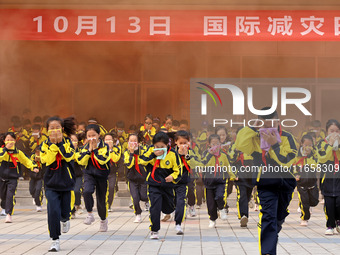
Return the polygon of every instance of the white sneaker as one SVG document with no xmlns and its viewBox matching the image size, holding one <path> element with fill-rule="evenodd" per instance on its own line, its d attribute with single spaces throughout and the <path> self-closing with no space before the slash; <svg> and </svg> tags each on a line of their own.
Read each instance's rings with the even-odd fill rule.
<svg viewBox="0 0 340 255">
<path fill-rule="evenodd" d="M 240 226 L 243 227 L 247 227 L 248 219 L 245 215 L 241 217 L 243 218 L 240 219 Z"/>
<path fill-rule="evenodd" d="M 67 233 L 69 231 L 70 227 L 70 221 L 65 221 L 67 222 L 61 222 L 62 226 L 62 233 Z"/>
<path fill-rule="evenodd" d="M 327 230 L 326 228 L 325 235 L 334 235 L 334 229 L 332 228 L 328 228 Z"/>
<path fill-rule="evenodd" d="M 227 214 L 226 209 L 221 209 L 223 210 L 219 210 L 220 219 L 224 221 L 227 220 Z"/>
<path fill-rule="evenodd" d="M 337 221 L 336 225 L 336 229 L 339 234 L 340 232 L 340 221 Z"/>
<path fill-rule="evenodd" d="M 177 225 L 175 226 L 176 234 L 179 235 L 183 235 L 184 233 L 181 227 L 181 225 Z"/>
<path fill-rule="evenodd" d="M 52 243 L 49 250 L 47 251 L 52 252 L 58 252 L 60 249 L 60 243 L 59 239 L 57 240 L 52 240 Z"/>
<path fill-rule="evenodd" d="M 259 208 L 258 204 L 255 204 L 254 209 L 254 211 L 258 211 L 259 209 Z"/>
<path fill-rule="evenodd" d="M 141 215 L 139 214 L 137 215 L 136 216 L 136 217 L 134 221 L 134 223 L 138 223 L 142 222 Z"/>
<path fill-rule="evenodd" d="M 12 218 L 10 214 L 7 214 L 5 221 L 5 223 L 12 223 Z"/>
<path fill-rule="evenodd" d="M 301 220 L 301 221 L 300 225 L 303 226 L 307 227 L 308 225 L 308 221 L 304 220 Z"/>
<path fill-rule="evenodd" d="M 301 212 L 301 208 L 299 206 L 297 209 L 298 214 L 299 213 Z"/>
<path fill-rule="evenodd" d="M 106 218 L 105 220 L 101 220 L 100 225 L 99 233 L 100 232 L 107 232 L 108 228 L 108 221 Z"/>
<path fill-rule="evenodd" d="M 87 214 L 89 215 L 85 218 L 84 223 L 84 224 L 88 225 L 91 225 L 95 220 L 95 219 L 92 213 L 91 214 Z"/>
<path fill-rule="evenodd" d="M 34 198 L 33 201 L 33 205 L 36 205 L 35 200 Z"/>
<path fill-rule="evenodd" d="M 2 209 L 1 212 L 1 216 L 6 216 L 6 214 L 5 209 Z"/>
<path fill-rule="evenodd" d="M 149 211 L 150 208 L 149 203 L 150 202 L 145 202 L 145 211 Z"/>
<path fill-rule="evenodd" d="M 108 212 L 113 212 L 113 209 L 110 208 L 112 207 L 108 208 Z"/>
<path fill-rule="evenodd" d="M 155 240 L 159 239 L 158 232 L 151 232 L 150 239 L 157 239 Z"/>
<path fill-rule="evenodd" d="M 325 202 L 323 198 L 320 202 L 322 204 L 326 203 Z"/>
<path fill-rule="evenodd" d="M 189 213 L 191 217 L 195 217 L 196 215 L 195 207 L 194 206 L 190 206 L 189 209 Z"/>
<path fill-rule="evenodd" d="M 42 212 L 42 207 L 41 206 L 37 206 L 36 208 L 36 212 Z"/>
<path fill-rule="evenodd" d="M 216 221 L 209 220 L 209 226 L 207 227 L 211 228 L 215 228 L 216 226 Z"/>
<path fill-rule="evenodd" d="M 201 207 L 202 206 L 198 205 L 197 204 L 196 209 L 201 209 Z"/>
</svg>

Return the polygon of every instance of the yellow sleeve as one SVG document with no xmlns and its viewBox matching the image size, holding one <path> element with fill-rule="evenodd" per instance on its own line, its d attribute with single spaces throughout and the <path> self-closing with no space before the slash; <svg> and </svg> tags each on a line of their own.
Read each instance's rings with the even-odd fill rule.
<svg viewBox="0 0 340 255">
<path fill-rule="evenodd" d="M 43 143 L 41 147 L 41 151 L 40 155 L 41 159 L 41 163 L 46 164 L 46 166 L 48 166 L 52 164 L 52 163 L 56 161 L 56 156 L 58 152 L 58 147 L 54 144 L 53 143 L 50 147 L 47 143 Z M 53 145 L 55 146 L 52 146 Z"/>
<path fill-rule="evenodd" d="M 127 149 L 124 153 L 124 163 L 127 168 L 130 169 L 134 166 L 134 158 L 133 154 L 130 154 L 130 153 Z"/>
<path fill-rule="evenodd" d="M 259 145 L 259 140 L 258 133 L 254 130 L 248 127 L 244 127 L 238 132 L 235 143 L 235 148 L 240 151 L 241 151 L 246 154 L 251 155 L 252 155 L 253 152 L 258 150 L 257 145 L 258 143 Z"/>
<path fill-rule="evenodd" d="M 183 168 L 182 163 L 182 162 L 179 155 L 176 153 L 172 151 L 173 152 L 169 152 L 174 154 L 173 171 L 174 172 L 170 175 L 174 178 L 173 183 L 177 183 L 182 175 Z"/>
<path fill-rule="evenodd" d="M 334 161 L 333 151 L 333 147 L 324 141 L 322 141 L 318 144 L 317 148 L 318 156 L 318 163 L 322 164 L 327 162 L 328 161 Z"/>
<path fill-rule="evenodd" d="M 2 147 L 1 149 L 0 147 L 0 161 L 1 163 L 4 159 L 7 154 L 8 156 L 6 147 Z"/>
<path fill-rule="evenodd" d="M 18 159 L 20 162 L 22 164 L 27 168 L 31 170 L 32 172 L 34 168 L 38 168 L 38 166 L 29 158 L 21 151 L 19 151 L 18 155 Z"/>
<path fill-rule="evenodd" d="M 146 165 L 150 164 L 154 165 L 157 156 L 153 153 L 153 146 L 151 146 L 141 155 L 140 156 L 138 160 L 138 164 L 146 166 Z"/>
</svg>

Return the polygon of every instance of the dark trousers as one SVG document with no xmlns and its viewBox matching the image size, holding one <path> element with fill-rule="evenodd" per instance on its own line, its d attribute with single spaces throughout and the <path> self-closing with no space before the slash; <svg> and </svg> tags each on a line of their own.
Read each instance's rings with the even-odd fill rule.
<svg viewBox="0 0 340 255">
<path fill-rule="evenodd" d="M 297 188 L 299 199 L 299 206 L 301 210 L 301 219 L 304 220 L 309 220 L 311 215 L 310 214 L 310 207 L 314 207 L 318 205 L 319 201 L 319 191 L 316 185 L 312 188 L 309 188 L 305 187 L 297 186 Z"/>
<path fill-rule="evenodd" d="M 223 209 L 225 204 L 224 201 L 225 188 L 225 184 L 219 184 L 212 188 L 206 189 L 206 200 L 209 217 L 210 220 L 215 221 L 218 217 L 217 210 L 221 210 Z"/>
<path fill-rule="evenodd" d="M 194 206 L 195 204 L 196 199 L 195 192 L 195 182 L 197 182 L 193 179 L 191 179 L 191 180 L 188 184 L 187 201 L 189 206 Z"/>
<path fill-rule="evenodd" d="M 258 226 L 260 234 L 259 241 L 260 254 L 276 254 L 277 245 L 278 239 L 278 235 L 281 230 L 285 219 L 288 215 L 288 207 L 291 200 L 293 192 L 286 192 L 277 190 L 275 191 L 262 189 L 258 189 L 258 199 L 260 204 L 260 208 L 259 221 Z"/>
<path fill-rule="evenodd" d="M 328 196 L 324 196 L 325 203 L 324 206 L 324 210 L 326 215 L 327 223 L 326 221 L 326 226 L 329 228 L 335 228 L 336 226 L 336 221 L 340 221 L 340 196 L 332 197 Z"/>
<path fill-rule="evenodd" d="M 138 215 L 142 213 L 142 210 L 140 206 L 140 201 L 147 202 L 148 202 L 147 191 L 147 184 L 143 183 L 144 184 L 137 183 L 130 181 L 128 183 L 128 187 L 131 195 L 131 199 L 133 204 L 135 214 Z"/>
<path fill-rule="evenodd" d="M 75 204 L 76 206 L 80 206 L 81 204 L 81 196 L 83 185 L 83 177 L 76 177 L 76 181 L 74 190 L 75 196 Z"/>
<path fill-rule="evenodd" d="M 201 206 L 204 198 L 205 193 L 204 190 L 205 189 L 204 185 L 201 181 L 197 181 L 199 182 L 196 182 L 196 205 Z"/>
<path fill-rule="evenodd" d="M 61 236 L 60 221 L 65 222 L 69 220 L 71 215 L 71 191 L 57 191 L 46 189 L 45 193 L 47 202 L 48 225 L 50 236 L 53 240 L 59 239 L 60 234 Z"/>
<path fill-rule="evenodd" d="M 16 179 L 1 179 L 0 182 L 0 190 L 1 204 L 1 208 L 4 209 L 5 209 L 6 214 L 8 214 L 12 215 L 14 210 L 15 200 L 15 195 L 18 182 L 18 180 Z"/>
<path fill-rule="evenodd" d="M 42 205 L 43 195 L 42 187 L 43 185 L 43 180 L 41 179 L 32 179 L 32 177 L 29 183 L 29 191 L 31 195 L 34 199 L 36 206 L 40 206 Z"/>
<path fill-rule="evenodd" d="M 240 219 L 244 216 L 249 217 L 249 206 L 248 204 L 251 198 L 252 194 L 252 187 L 248 187 L 244 185 L 234 185 L 236 186 L 237 194 L 237 200 L 238 218 Z"/>
<path fill-rule="evenodd" d="M 103 220 L 107 219 L 108 205 L 108 180 L 106 179 L 100 179 L 88 174 L 84 174 L 84 189 L 83 194 L 85 205 L 87 212 L 92 212 L 93 210 L 94 204 L 93 193 L 96 191 L 97 208 L 99 217 Z"/>
<path fill-rule="evenodd" d="M 111 174 L 108 177 L 109 184 L 109 188 L 108 203 L 110 209 L 111 207 L 114 199 L 116 188 L 117 182 L 118 172 Z"/>
<path fill-rule="evenodd" d="M 188 191 L 188 189 L 187 184 L 177 184 L 174 189 L 175 193 L 175 219 L 176 225 L 181 225 L 184 219 L 186 208 L 186 198 Z"/>
<path fill-rule="evenodd" d="M 174 199 L 175 197 L 173 188 L 169 187 L 154 186 L 148 185 L 148 194 L 150 205 L 150 219 L 151 223 L 150 228 L 151 231 L 155 232 L 159 231 L 160 227 L 160 221 L 161 211 L 165 214 L 171 214 L 174 210 L 175 206 L 174 205 Z"/>
</svg>

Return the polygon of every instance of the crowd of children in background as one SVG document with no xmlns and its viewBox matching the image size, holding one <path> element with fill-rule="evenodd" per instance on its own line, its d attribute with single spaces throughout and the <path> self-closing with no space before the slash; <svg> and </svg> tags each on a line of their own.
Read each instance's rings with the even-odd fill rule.
<svg viewBox="0 0 340 255">
<path fill-rule="evenodd" d="M 227 201 L 235 185 L 237 197 L 237 209 L 241 227 L 247 227 L 250 207 L 260 211 L 260 222 L 262 231 L 270 231 L 265 224 L 266 210 L 272 210 L 267 205 L 273 203 L 274 194 L 268 200 L 269 192 L 276 192 L 270 185 L 277 185 L 276 178 L 268 178 L 266 182 L 248 172 L 241 171 L 241 167 L 273 164 L 289 166 L 291 175 L 283 185 L 281 179 L 279 186 L 288 188 L 285 194 L 280 194 L 279 206 L 290 202 L 288 197 L 297 185 L 297 190 L 301 215 L 301 226 L 307 226 L 311 216 L 311 211 L 319 202 L 319 189 L 322 193 L 327 221 L 325 235 L 333 235 L 335 228 L 340 234 L 340 186 L 339 159 L 340 125 L 337 120 L 329 120 L 323 130 L 320 120 L 312 121 L 301 135 L 295 137 L 282 129 L 281 126 L 270 127 L 265 131 L 247 127 L 234 127 L 229 130 L 221 125 L 215 128 L 204 120 L 200 130 L 189 129 L 189 124 L 187 120 L 176 121 L 171 115 L 167 115 L 164 121 L 147 113 L 142 124 L 126 127 L 124 121 L 118 121 L 113 129 L 108 131 L 93 118 L 89 118 L 88 122 L 78 122 L 72 117 L 64 119 L 57 117 L 35 117 L 32 121 L 15 116 L 11 119 L 12 124 L 7 133 L 1 134 L 0 163 L 0 188 L 2 215 L 6 217 L 5 222 L 11 223 L 15 202 L 15 193 L 19 178 L 30 179 L 29 188 L 37 212 L 41 212 L 44 194 L 47 201 L 48 223 L 50 235 L 52 239 L 51 251 L 59 251 L 59 237 L 61 232 L 66 233 L 70 227 L 69 219 L 86 208 L 87 214 L 84 223 L 89 225 L 95 222 L 93 193 L 96 193 L 96 206 L 100 221 L 100 231 L 108 231 L 108 212 L 112 211 L 112 205 L 119 180 L 124 180 L 128 184 L 135 216 L 134 222 L 138 223 L 142 221 L 142 209 L 140 202 L 145 203 L 145 208 L 150 214 L 150 239 L 159 239 L 160 221 L 166 221 L 174 217 L 176 234 L 183 234 L 182 223 L 188 213 L 192 218 L 205 200 L 210 220 L 209 228 L 216 227 L 216 219 L 226 220 L 229 209 Z M 210 171 L 204 171 L 205 168 L 233 166 L 237 171 Z M 281 207 L 282 216 L 278 221 L 277 234 L 287 214 L 287 208 Z M 276 253 L 264 241 L 260 241 L 268 254 Z M 333 171 L 310 171 L 312 169 L 333 169 Z M 263 119 L 273 119 L 278 116 L 262 116 Z M 80 204 L 83 196 L 84 205 Z M 276 243 L 277 239 L 268 241 Z"/>
</svg>

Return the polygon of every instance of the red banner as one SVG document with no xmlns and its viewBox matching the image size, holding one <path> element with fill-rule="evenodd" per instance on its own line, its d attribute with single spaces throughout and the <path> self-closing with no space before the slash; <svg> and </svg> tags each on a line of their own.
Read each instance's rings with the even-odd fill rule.
<svg viewBox="0 0 340 255">
<path fill-rule="evenodd" d="M 0 40 L 29 40 L 82 41 L 338 41 L 340 33 L 340 11 L 279 11 L 275 10 L 257 11 L 235 11 L 171 10 L 167 11 L 153 10 L 66 10 L 24 10 L 0 9 Z"/>
</svg>

